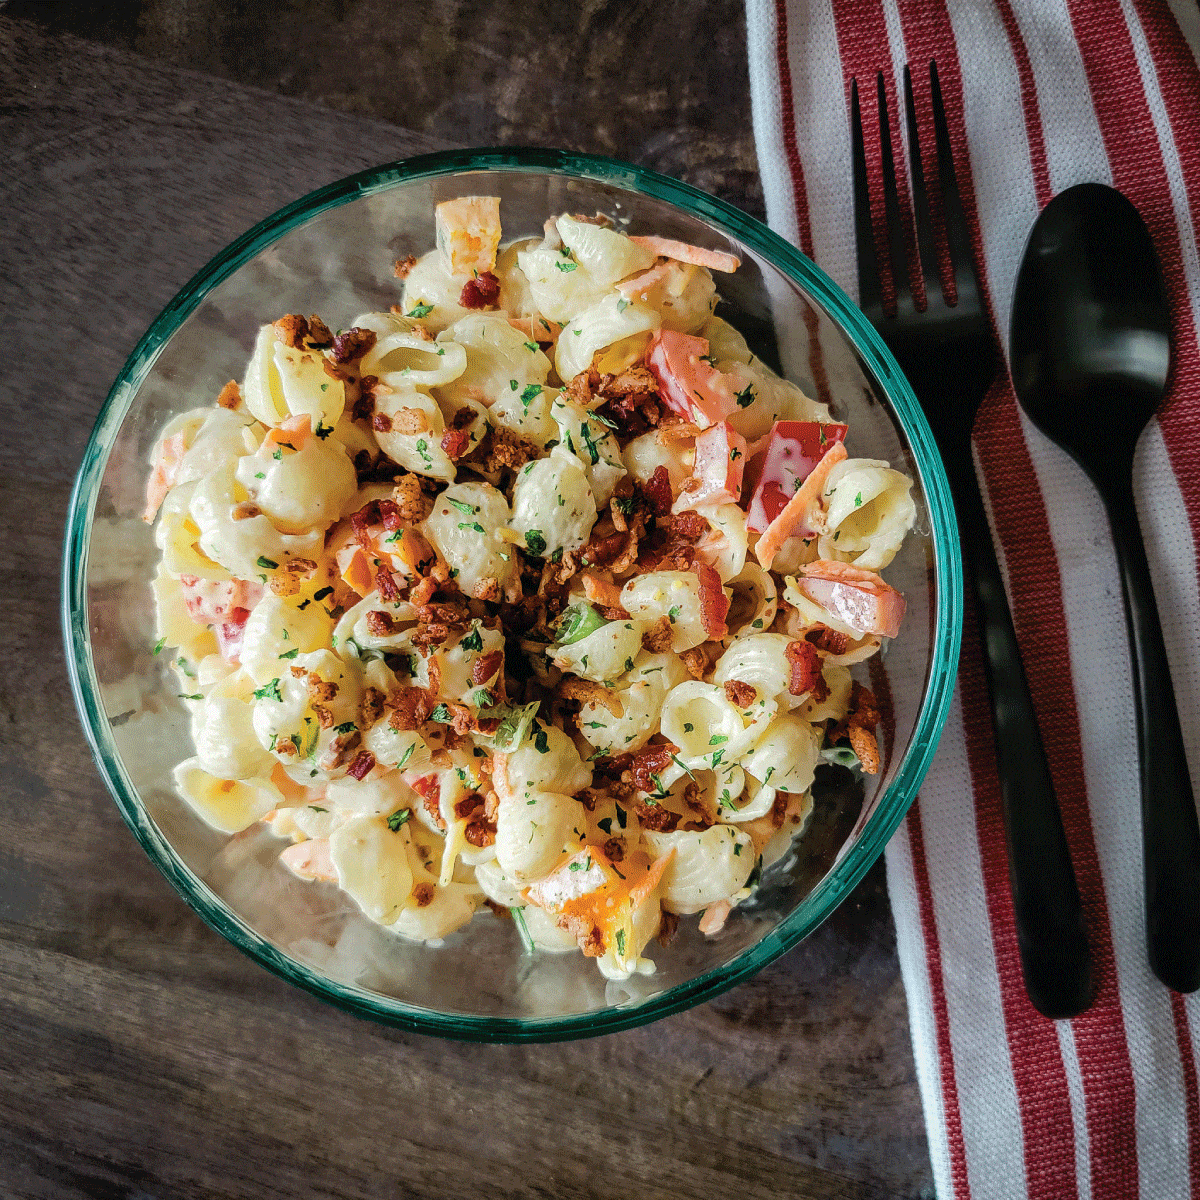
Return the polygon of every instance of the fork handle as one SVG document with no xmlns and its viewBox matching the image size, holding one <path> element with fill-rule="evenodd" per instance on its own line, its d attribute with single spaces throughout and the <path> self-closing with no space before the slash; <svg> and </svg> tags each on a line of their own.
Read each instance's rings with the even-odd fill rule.
<svg viewBox="0 0 1200 1200">
<path fill-rule="evenodd" d="M 1093 997 L 1090 956 L 1079 893 L 1049 768 L 983 503 L 969 458 L 952 483 L 967 572 L 975 592 L 986 675 L 989 686 L 1017 941 L 1027 993 L 1038 1011 L 1050 1018 L 1072 1017 L 1088 1009 Z"/>
</svg>

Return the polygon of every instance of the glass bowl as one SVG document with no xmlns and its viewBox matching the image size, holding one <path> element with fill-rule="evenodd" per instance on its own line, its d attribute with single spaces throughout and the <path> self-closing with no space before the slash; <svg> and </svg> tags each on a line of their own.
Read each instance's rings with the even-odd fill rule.
<svg viewBox="0 0 1200 1200">
<path fill-rule="evenodd" d="M 64 556 L 64 630 L 76 701 L 97 762 L 126 822 L 151 858 L 192 908 L 219 933 L 275 973 L 354 1013 L 423 1032 L 477 1040 L 549 1040 L 597 1034 L 637 1025 L 708 999 L 771 962 L 825 919 L 868 870 L 903 817 L 931 760 L 951 699 L 961 629 L 961 580 L 956 529 L 942 466 L 914 396 L 888 351 L 848 297 L 805 256 L 756 220 L 682 183 L 617 161 L 544 150 L 489 150 L 440 153 L 381 166 L 325 187 L 277 212 L 227 247 L 176 296 L 143 336 L 110 392 L 97 421 L 73 491 Z M 321 313 L 330 324 L 399 301 L 393 260 L 432 246 L 434 204 L 464 194 L 500 195 L 506 238 L 536 234 L 549 213 L 603 210 L 631 233 L 654 233 L 734 252 L 744 265 L 721 280 L 722 314 L 745 333 L 753 349 L 850 424 L 853 453 L 887 460 L 913 477 L 918 523 L 887 575 L 908 601 L 902 635 L 873 660 L 869 680 L 882 704 L 881 773 L 860 783 L 843 767 L 822 768 L 809 830 L 716 935 L 705 938 L 687 918 L 669 948 L 652 947 L 658 973 L 610 984 L 583 955 L 523 954 L 515 924 L 482 913 L 438 947 L 409 943 L 368 922 L 341 893 L 326 885 L 301 884 L 274 860 L 282 843 L 254 828 L 229 839 L 205 826 L 175 794 L 170 770 L 191 753 L 188 720 L 169 669 L 156 655 L 151 580 L 159 557 L 151 528 L 140 519 L 149 452 L 170 416 L 212 402 L 225 380 L 242 377 L 259 324 L 288 312 Z"/>
</svg>

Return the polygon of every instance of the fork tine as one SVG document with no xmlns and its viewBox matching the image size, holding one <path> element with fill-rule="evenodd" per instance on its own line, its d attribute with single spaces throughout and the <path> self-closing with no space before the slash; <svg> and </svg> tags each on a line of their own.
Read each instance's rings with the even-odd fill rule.
<svg viewBox="0 0 1200 1200">
<path fill-rule="evenodd" d="M 852 81 L 851 98 L 853 187 L 858 279 L 859 305 L 865 310 L 882 308 L 882 289 L 876 253 L 859 97 L 856 78 Z"/>
<path fill-rule="evenodd" d="M 911 289 L 908 255 L 905 238 L 904 217 L 899 195 L 884 77 L 881 71 L 877 76 L 877 99 L 879 119 L 880 151 L 884 190 L 884 209 L 891 263 L 891 271 L 897 305 Z"/>
<path fill-rule="evenodd" d="M 952 151 L 936 62 L 930 62 L 931 96 L 937 146 L 937 159 L 942 212 L 954 283 L 957 298 L 946 297 L 948 304 L 967 302 L 982 303 L 981 291 L 975 269 L 971 240 L 956 179 Z"/>
<path fill-rule="evenodd" d="M 904 99 L 909 145 L 912 204 L 915 220 L 918 256 L 921 264 L 927 295 L 938 286 L 938 264 L 933 216 L 926 187 L 915 105 L 910 71 L 907 64 L 904 69 Z"/>
</svg>

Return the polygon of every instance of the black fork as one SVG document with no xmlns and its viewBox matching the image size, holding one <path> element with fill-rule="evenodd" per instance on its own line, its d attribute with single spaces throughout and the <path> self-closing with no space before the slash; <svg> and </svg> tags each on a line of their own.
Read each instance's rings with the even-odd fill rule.
<svg viewBox="0 0 1200 1200">
<path fill-rule="evenodd" d="M 910 70 L 904 72 L 905 105 L 910 154 L 916 259 L 910 260 L 911 233 L 900 208 L 896 161 L 903 179 L 903 157 L 893 153 L 883 75 L 874 80 L 880 121 L 886 243 L 896 299 L 885 304 L 873 224 L 857 80 L 852 85 L 853 169 L 860 305 L 903 369 L 924 411 L 946 467 L 958 520 L 966 575 L 973 584 L 990 695 L 1018 944 L 1027 991 L 1035 1007 L 1047 1017 L 1069 1017 L 1084 1011 L 1092 1001 L 1090 959 L 1079 894 L 1055 793 L 973 464 L 971 436 L 978 409 L 1002 364 L 972 260 L 970 239 L 959 196 L 936 64 L 931 63 L 929 78 L 936 139 L 937 181 L 927 190 L 923 171 Z M 954 286 L 942 291 L 931 199 L 939 203 Z M 924 284 L 924 307 L 909 285 L 910 269 Z"/>
</svg>

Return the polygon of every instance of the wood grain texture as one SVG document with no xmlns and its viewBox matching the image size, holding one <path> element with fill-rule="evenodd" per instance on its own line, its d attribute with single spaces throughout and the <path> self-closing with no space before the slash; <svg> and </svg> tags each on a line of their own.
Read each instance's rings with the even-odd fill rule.
<svg viewBox="0 0 1200 1200">
<path fill-rule="evenodd" d="M 62 1200 L 149 1197 L 672 1197 L 928 1197 L 930 1175 L 893 938 L 879 867 L 815 936 L 751 981 L 710 1003 L 637 1031 L 552 1046 L 468 1046 L 399 1032 L 346 1016 L 272 977 L 211 932 L 170 889 L 125 829 L 93 766 L 70 699 L 58 627 L 59 554 L 70 486 L 95 416 L 124 359 L 157 311 L 220 246 L 286 201 L 357 168 L 438 146 L 436 138 L 79 41 L 0 14 L 0 195 L 7 234 L 0 242 L 0 308 L 6 319 L 0 385 L 0 581 L 6 613 L 0 689 L 0 1196 Z M 668 116 L 660 117 L 662 138 L 675 136 Z"/>
</svg>

